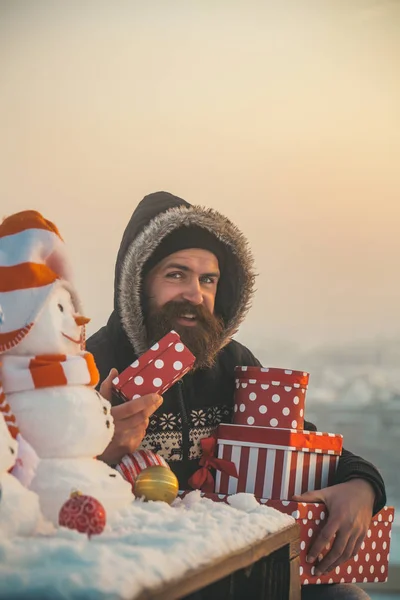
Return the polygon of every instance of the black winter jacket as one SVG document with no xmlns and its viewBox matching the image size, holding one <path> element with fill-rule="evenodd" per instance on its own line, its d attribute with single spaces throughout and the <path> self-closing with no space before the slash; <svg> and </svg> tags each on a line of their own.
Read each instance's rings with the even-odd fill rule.
<svg viewBox="0 0 400 600">
<path fill-rule="evenodd" d="M 188 480 L 197 468 L 200 455 L 200 439 L 207 437 L 222 422 L 229 423 L 232 419 L 235 383 L 234 378 L 234 367 L 238 365 L 247 366 L 260 366 L 259 362 L 245 346 L 231 339 L 247 311 L 253 291 L 252 255 L 239 231 L 226 219 L 214 211 L 193 206 L 174 196 L 162 192 L 144 198 L 132 216 L 124 234 L 116 265 L 115 284 L 115 307 L 106 326 L 102 328 L 87 341 L 87 350 L 94 354 L 102 382 L 114 366 L 120 373 L 148 348 L 142 311 L 141 274 L 144 265 L 163 237 L 176 228 L 193 223 L 200 224 L 213 233 L 226 245 L 229 278 L 221 279 L 216 305 L 226 325 L 223 339 L 213 368 L 189 373 L 163 395 L 164 402 L 152 417 L 142 447 L 153 450 L 164 457 L 178 477 L 181 489 L 188 489 Z M 386 499 L 384 483 L 377 469 L 369 462 L 345 450 L 340 458 L 336 476 L 336 484 L 358 477 L 365 479 L 371 483 L 376 492 L 375 513 L 384 506 Z M 305 429 L 317 430 L 314 425 L 306 422 Z"/>
</svg>

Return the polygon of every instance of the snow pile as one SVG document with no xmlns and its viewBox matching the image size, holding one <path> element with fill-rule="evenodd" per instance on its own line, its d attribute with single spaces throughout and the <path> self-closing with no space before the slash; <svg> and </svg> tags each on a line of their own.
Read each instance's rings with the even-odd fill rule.
<svg viewBox="0 0 400 600">
<path fill-rule="evenodd" d="M 277 531 L 294 523 L 293 518 L 263 505 L 259 505 L 251 494 L 239 494 L 230 498 L 231 506 L 201 497 L 197 490 L 182 499 L 178 498 L 172 506 L 159 502 L 133 502 L 131 506 L 120 511 L 111 526 L 107 526 L 103 534 L 89 539 L 85 535 L 62 528 L 50 535 L 28 538 L 0 539 L 0 598 L 10 600 L 18 598 L 43 600 L 49 598 L 56 600 L 60 598 L 111 599 L 130 599 L 147 588 L 156 587 L 180 577 L 190 570 L 212 562 L 261 539 L 266 535 Z"/>
</svg>

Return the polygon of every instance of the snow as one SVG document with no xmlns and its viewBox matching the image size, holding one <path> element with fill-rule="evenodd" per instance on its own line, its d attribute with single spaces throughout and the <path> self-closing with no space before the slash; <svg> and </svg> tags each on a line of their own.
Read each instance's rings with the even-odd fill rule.
<svg viewBox="0 0 400 600">
<path fill-rule="evenodd" d="M 0 539 L 5 536 L 18 534 L 23 535 L 30 534 L 36 530 L 38 525 L 42 518 L 39 506 L 39 499 L 34 493 L 27 489 L 12 475 L 7 472 L 14 464 L 17 456 L 18 446 L 17 440 L 12 437 L 2 412 L 0 409 Z"/>
<path fill-rule="evenodd" d="M 0 598 L 10 600 L 18 598 L 57 599 L 65 598 L 106 599 L 132 599 L 145 588 L 155 587 L 182 576 L 191 569 L 204 565 L 261 539 L 267 534 L 277 531 L 294 523 L 293 518 L 263 505 L 259 505 L 251 494 L 240 494 L 230 499 L 231 506 L 201 497 L 197 490 L 182 499 L 177 498 L 172 506 L 159 502 L 148 502 L 134 501 L 130 507 L 121 510 L 100 536 L 94 536 L 89 540 L 86 535 L 62 528 L 55 530 L 50 534 L 26 538 L 0 539 Z"/>
</svg>

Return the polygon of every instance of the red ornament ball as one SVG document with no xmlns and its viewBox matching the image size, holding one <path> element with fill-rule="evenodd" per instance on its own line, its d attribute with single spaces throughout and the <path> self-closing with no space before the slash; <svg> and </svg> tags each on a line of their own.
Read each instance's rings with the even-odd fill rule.
<svg viewBox="0 0 400 600">
<path fill-rule="evenodd" d="M 85 533 L 89 536 L 102 533 L 106 523 L 106 513 L 102 504 L 93 497 L 77 492 L 73 492 L 70 497 L 61 508 L 59 514 L 59 525 L 65 527 L 76 530 L 81 533 Z"/>
</svg>

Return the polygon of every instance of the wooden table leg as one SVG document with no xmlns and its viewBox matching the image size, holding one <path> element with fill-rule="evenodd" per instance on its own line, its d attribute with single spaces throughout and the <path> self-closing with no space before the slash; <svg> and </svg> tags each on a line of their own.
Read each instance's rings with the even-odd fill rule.
<svg viewBox="0 0 400 600">
<path fill-rule="evenodd" d="M 236 572 L 232 576 L 229 600 L 300 600 L 301 594 L 299 566 L 299 538 L 289 544 L 260 559 L 251 566 Z"/>
</svg>

